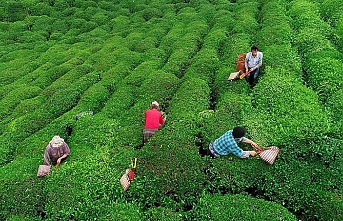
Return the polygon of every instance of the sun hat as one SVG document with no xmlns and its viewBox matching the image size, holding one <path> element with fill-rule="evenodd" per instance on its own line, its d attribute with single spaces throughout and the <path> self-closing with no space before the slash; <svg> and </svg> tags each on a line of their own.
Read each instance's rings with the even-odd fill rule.
<svg viewBox="0 0 343 221">
<path fill-rule="evenodd" d="M 62 138 L 58 136 L 54 136 L 50 142 L 50 143 L 53 148 L 57 148 L 61 146 L 63 144 L 64 140 L 63 138 L 62 140 Z"/>
<path fill-rule="evenodd" d="M 153 101 L 152 104 L 153 105 L 159 107 L 159 105 L 157 101 Z"/>
</svg>

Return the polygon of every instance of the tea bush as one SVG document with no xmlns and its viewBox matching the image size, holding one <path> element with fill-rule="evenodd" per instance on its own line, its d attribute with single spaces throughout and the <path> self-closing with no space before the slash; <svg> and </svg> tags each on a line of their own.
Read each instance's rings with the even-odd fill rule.
<svg viewBox="0 0 343 221">
<path fill-rule="evenodd" d="M 53 171 L 53 175 L 46 182 L 44 194 L 50 196 L 46 200 L 46 215 L 50 220 L 57 219 L 67 220 L 74 219 L 81 219 L 86 220 L 90 217 L 121 217 L 128 219 L 127 213 L 133 212 L 132 215 L 138 217 L 134 214 L 138 212 L 133 211 L 134 205 L 124 206 L 125 202 L 122 197 L 115 197 L 121 195 L 122 191 L 118 179 L 126 169 L 125 167 L 114 169 L 117 163 L 112 164 L 110 159 L 104 148 L 99 149 L 95 147 L 91 149 L 83 144 L 80 151 L 74 150 L 74 157 L 73 162 L 69 162 L 61 165 L 64 171 Z M 130 159 L 129 155 L 125 154 L 113 155 L 117 162 L 124 162 Z M 89 176 L 90 170 L 98 174 L 97 176 Z M 120 208 L 125 211 L 120 212 L 115 208 Z M 65 189 L 66 184 L 71 188 Z M 60 181 L 63 176 L 63 182 Z"/>
<path fill-rule="evenodd" d="M 142 132 L 144 124 L 144 112 L 150 108 L 151 101 L 157 100 L 161 106 L 162 110 L 166 110 L 169 104 L 170 100 L 173 96 L 179 85 L 179 80 L 173 75 L 162 72 L 154 72 L 149 75 L 145 75 L 149 78 L 145 79 L 142 84 L 139 88 L 133 89 L 134 93 L 134 104 L 126 110 L 126 119 L 121 120 L 121 129 L 123 132 L 121 141 L 126 145 L 137 148 L 142 145 Z M 152 76 L 153 76 L 154 80 L 152 83 Z M 123 114 L 121 114 L 122 119 Z"/>
<path fill-rule="evenodd" d="M 331 29 L 327 30 L 322 28 L 324 26 L 318 25 L 323 23 L 318 11 L 317 5 L 304 1 L 296 1 L 289 10 L 292 17 L 304 22 L 303 27 L 295 26 L 299 33 L 295 42 L 301 53 L 304 58 L 303 61 L 303 65 L 306 72 L 306 79 L 312 88 L 319 93 L 321 101 L 325 104 L 328 98 L 337 91 L 342 82 L 333 77 L 340 73 L 342 66 L 341 62 L 338 62 L 342 57 L 334 48 L 332 43 L 326 37 L 331 34 Z M 311 16 L 311 20 L 302 18 L 302 15 L 294 13 L 301 9 L 303 11 L 307 11 L 308 15 Z M 316 25 L 311 26 L 313 19 L 317 20 Z M 325 59 L 326 56 L 332 56 L 331 59 Z M 330 84 L 328 82 L 330 78 Z"/>
<path fill-rule="evenodd" d="M 201 124 L 203 128 L 204 138 L 206 148 L 209 143 L 213 141 L 219 137 L 227 131 L 232 129 L 237 126 L 242 125 L 243 121 L 242 122 L 244 112 L 250 111 L 251 105 L 250 99 L 247 95 L 247 91 L 248 87 L 244 87 L 241 83 L 240 85 L 236 85 L 231 87 L 236 87 L 242 90 L 236 92 L 232 90 L 222 95 L 217 102 L 215 112 L 213 117 Z"/>
<path fill-rule="evenodd" d="M 19 21 L 24 19 L 26 15 L 25 10 L 25 6 L 22 2 L 10 1 L 9 1 L 4 3 L 3 8 L 4 11 L 3 20 L 7 22 L 14 22 Z"/>
<path fill-rule="evenodd" d="M 343 121 L 341 115 L 341 108 L 343 104 L 342 97 L 343 90 L 341 89 L 340 89 L 333 95 L 328 99 L 328 104 L 330 112 L 331 117 L 333 121 L 331 125 L 330 131 L 332 131 L 332 132 L 331 136 L 337 138 L 339 140 L 342 134 L 342 130 L 341 130 Z"/>
<path fill-rule="evenodd" d="M 147 23 L 147 24 L 152 25 L 157 28 L 153 29 L 150 29 L 147 34 L 146 32 L 146 37 L 151 37 L 156 38 L 158 44 L 155 46 L 158 47 L 159 45 L 161 40 L 165 35 L 168 32 L 169 28 L 167 24 L 164 24 L 168 22 L 160 22 L 159 19 L 156 23 L 152 21 L 148 22 Z"/>
<path fill-rule="evenodd" d="M 114 50 L 112 56 L 114 56 L 118 57 L 121 62 L 124 62 L 129 65 L 130 69 L 131 71 L 141 63 L 143 62 L 144 58 L 144 54 L 136 52 L 131 51 L 127 48 L 125 47 L 121 47 L 116 50 Z"/>
<path fill-rule="evenodd" d="M 194 138 L 198 131 L 196 125 L 195 119 L 200 111 L 208 108 L 208 97 L 209 89 L 206 83 L 202 80 L 194 78 L 183 83 L 171 101 L 169 108 L 168 117 L 165 128 L 160 131 L 152 137 L 148 144 L 143 147 L 139 156 L 140 162 L 140 177 L 132 188 L 136 191 L 129 192 L 130 198 L 138 200 L 145 208 L 149 208 L 153 205 L 164 205 L 175 209 L 185 207 L 192 207 L 196 201 L 196 197 L 201 191 L 204 180 L 202 174 L 198 172 L 198 168 L 203 164 L 198 154 L 198 148 L 194 146 Z M 160 183 L 156 191 L 156 182 Z M 192 182 L 188 180 L 191 176 Z M 178 140 L 178 143 L 172 141 Z"/>
<path fill-rule="evenodd" d="M 265 46 L 263 50 L 264 55 L 263 59 L 265 64 L 268 64 L 269 67 L 276 68 L 283 68 L 289 71 L 289 74 L 291 74 L 296 78 L 301 79 L 302 77 L 302 67 L 299 56 L 297 53 L 297 51 L 293 48 L 291 44 L 284 44 L 282 45 L 275 45 Z M 274 77 L 275 76 L 279 76 L 281 75 L 277 72 L 273 72 Z"/>
<path fill-rule="evenodd" d="M 308 140 L 307 144 L 301 145 L 299 141 L 296 145 L 287 145 L 288 147 L 283 149 L 285 154 L 280 155 L 279 161 L 281 165 L 275 165 L 275 171 L 269 174 L 267 171 L 264 171 L 264 178 L 257 181 L 256 186 L 262 188 L 266 196 L 274 201 L 283 204 L 292 211 L 306 216 L 310 218 L 321 217 L 320 220 L 324 220 L 331 219 L 333 216 L 339 220 L 342 216 L 341 209 L 341 204 L 334 205 L 342 199 L 337 198 L 334 200 L 331 198 L 337 196 L 337 187 L 335 184 L 339 183 L 341 178 L 335 174 L 342 170 L 340 165 L 341 157 L 335 157 L 336 153 L 342 152 L 339 147 L 341 141 L 328 139 L 317 139 Z M 324 209 L 324 211 L 316 211 L 315 207 Z M 326 209 L 332 207 L 331 213 Z M 304 161 L 308 156 L 310 160 Z M 278 179 L 283 180 L 282 182 L 277 181 Z M 295 173 L 294 168 L 298 168 Z M 278 183 L 276 186 L 274 182 Z M 278 198 L 277 201 L 274 197 Z"/>
<path fill-rule="evenodd" d="M 78 63 L 74 64 L 70 64 L 70 62 L 67 62 L 63 64 L 55 66 L 55 65 L 49 62 L 46 63 L 46 67 L 42 71 L 42 68 L 39 68 L 34 71 L 31 75 L 27 75 L 23 80 L 28 81 L 28 78 L 34 78 L 34 80 L 31 84 L 36 85 L 41 88 L 44 89 L 50 85 L 55 81 L 61 77 L 75 67 L 75 65 L 81 64 L 82 60 L 79 60 Z M 45 67 L 45 65 L 42 65 L 42 67 Z M 16 81 L 19 82 L 21 81 Z"/>
<path fill-rule="evenodd" d="M 197 2 L 199 3 L 198 10 L 197 9 L 199 16 L 203 19 L 205 19 L 207 24 L 211 27 L 213 26 L 214 22 L 213 17 L 214 17 L 216 13 L 216 9 L 215 9 L 214 5 L 211 4 L 206 1 L 203 1 L 207 3 L 205 3 Z"/>
<path fill-rule="evenodd" d="M 263 145 L 271 144 L 278 145 L 284 143 L 292 143 L 296 140 L 310 139 L 327 133 L 329 129 L 329 124 L 327 116 L 318 102 L 318 98 L 315 92 L 307 88 L 298 80 L 288 73 L 288 71 L 280 68 L 274 69 L 268 68 L 265 75 L 260 79 L 259 86 L 254 92 L 254 96 L 255 114 L 250 116 L 250 121 L 249 125 L 254 125 L 254 129 L 261 128 L 256 131 L 256 136 L 262 135 L 267 138 L 268 142 Z M 274 78 L 274 73 L 278 73 L 283 79 Z M 268 88 L 268 93 L 262 93 L 266 88 Z M 274 132 L 278 130 L 278 134 Z"/>
<path fill-rule="evenodd" d="M 219 65 L 219 60 L 217 54 L 217 50 L 213 49 L 208 48 L 210 47 L 203 46 L 202 48 L 194 57 L 195 62 L 192 63 L 187 70 L 184 77 L 185 79 L 194 78 L 198 77 L 199 78 L 209 83 L 213 81 L 213 78 L 217 69 Z"/>
<path fill-rule="evenodd" d="M 221 61 L 224 65 L 220 65 L 220 69 L 216 73 L 213 84 L 212 93 L 215 100 L 214 102 L 219 101 L 224 94 L 229 91 L 238 92 L 239 94 L 247 88 L 247 85 L 245 81 L 236 81 L 228 82 L 227 80 L 231 72 L 236 72 L 237 58 L 239 54 L 245 53 L 248 51 L 253 37 L 248 34 L 232 34 L 224 43 L 220 50 L 221 52 Z"/>
<path fill-rule="evenodd" d="M 222 48 L 225 42 L 226 41 L 228 40 L 226 34 L 227 33 L 225 29 L 224 28 L 220 28 L 214 27 L 216 28 L 212 28 L 208 35 L 204 38 L 204 45 L 206 45 L 206 47 L 215 49 L 217 52 L 217 56 L 222 56 Z"/>
<path fill-rule="evenodd" d="M 164 50 L 169 56 L 173 50 L 173 46 L 175 42 L 176 42 L 183 36 L 183 32 L 184 24 L 180 22 L 175 22 L 173 26 L 168 32 L 161 40 L 161 44 L 160 44 L 159 48 L 163 50 Z"/>
<path fill-rule="evenodd" d="M 333 49 L 333 47 L 329 40 L 325 38 L 320 30 L 312 28 L 304 27 L 306 28 L 301 29 L 296 37 L 295 42 L 295 43 L 299 50 L 301 55 L 305 56 L 310 53 L 323 51 L 321 50 Z"/>
<path fill-rule="evenodd" d="M 294 73 L 294 77 L 300 79 L 302 73 L 302 68 L 299 56 L 296 49 L 293 48 L 291 44 L 294 39 L 294 35 L 293 31 L 291 27 L 291 18 L 286 15 L 286 3 L 281 1 L 270 1 L 268 2 L 263 2 L 261 12 L 263 12 L 260 17 L 262 30 L 257 35 L 257 42 L 259 42 L 259 45 L 263 47 L 264 57 L 264 63 L 273 68 L 279 67 L 284 68 L 288 70 L 292 73 Z M 268 9 L 273 8 L 273 11 Z M 282 32 L 280 28 L 284 30 Z M 279 74 L 275 73 L 277 75 Z"/>
<path fill-rule="evenodd" d="M 8 63 L 4 61 L 3 60 L 4 64 L 1 69 L 2 70 L 3 70 L 0 77 L 1 79 L 1 86 L 9 85 L 13 83 L 24 76 L 29 72 L 31 72 L 37 68 L 39 68 L 37 67 L 43 63 L 37 62 L 24 61 L 24 60 L 29 59 L 36 59 L 37 54 L 35 53 L 29 53 L 29 52 L 29 50 L 17 50 L 15 56 L 15 53 L 10 53 L 6 55 L 4 59 L 9 59 Z M 7 67 L 10 64 L 16 66 L 20 68 L 8 67 Z M 5 91 L 2 93 L 8 93 L 9 91 L 2 89 L 1 90 Z M 30 54 L 31 55 L 26 54 L 28 53 Z M 18 56 L 19 58 L 16 57 Z"/>
<path fill-rule="evenodd" d="M 337 23 L 341 16 L 341 13 L 343 9 L 342 7 L 343 3 L 342 1 L 325 0 L 321 2 L 320 1 L 319 9 L 322 19 L 334 27 L 338 24 Z"/>
<path fill-rule="evenodd" d="M 260 199 L 256 199 L 252 197 L 243 195 L 224 195 L 224 196 L 217 194 L 213 195 L 205 194 L 200 197 L 200 203 L 195 207 L 194 212 L 194 220 L 219 220 L 224 217 L 230 220 L 268 220 L 272 221 L 279 220 L 292 220 L 294 221 L 298 219 L 286 209 L 280 205 Z"/>
<path fill-rule="evenodd" d="M 151 61 L 156 62 L 156 64 L 160 67 L 162 67 L 164 65 L 167 58 L 167 57 L 166 53 L 162 50 L 158 48 L 152 48 L 145 51 L 144 56 L 145 58 L 146 56 L 146 60 L 150 60 Z"/>
<path fill-rule="evenodd" d="M 143 35 L 143 33 L 139 32 L 131 32 L 130 34 L 125 37 L 126 41 L 131 45 L 128 45 L 128 48 L 133 51 L 135 51 L 135 47 L 136 43 L 138 46 L 138 43 L 137 42 L 141 40 Z"/>
<path fill-rule="evenodd" d="M 234 18 L 233 20 L 234 15 L 231 10 L 227 10 L 223 9 L 219 10 L 219 8 L 213 18 L 213 29 L 220 28 L 222 28 L 226 30 L 231 30 L 231 27 L 236 24 L 235 23 Z"/>
<path fill-rule="evenodd" d="M 33 218 L 35 217 L 39 220 L 37 217 L 41 217 L 45 210 L 44 205 L 45 197 L 43 193 L 44 184 L 44 180 L 39 180 L 32 178 L 28 178 L 20 182 L 12 180 L 2 180 L 2 183 L 0 187 L 2 193 L 0 197 L 2 203 L 0 205 L 2 219 L 6 220 L 9 217 L 13 215 L 21 215 L 25 217 L 29 216 Z M 21 166 L 27 166 L 27 163 L 33 163 L 24 159 L 21 163 Z M 19 165 L 15 169 L 19 170 Z"/>
<path fill-rule="evenodd" d="M 15 107 L 19 104 L 21 100 L 29 99 L 36 96 L 37 95 L 42 91 L 39 87 L 28 87 L 21 89 L 13 90 L 3 98 L 0 102 L 0 113 L 1 119 L 10 114 Z"/>
<path fill-rule="evenodd" d="M 191 7 L 187 6 L 180 8 L 180 9 L 177 14 L 177 19 L 181 21 L 185 24 L 188 24 L 192 22 L 197 21 L 199 20 L 198 13 L 197 13 L 195 8 Z"/>
<path fill-rule="evenodd" d="M 179 221 L 183 220 L 182 215 L 180 212 L 175 212 L 172 210 L 167 208 L 161 207 L 154 207 L 145 212 L 145 219 L 148 220 L 156 220 L 175 221 Z"/>
<path fill-rule="evenodd" d="M 318 58 L 308 59 L 306 65 L 304 65 L 308 73 L 308 83 L 312 86 L 315 91 L 317 91 L 320 96 L 322 101 L 324 102 L 341 88 L 343 84 L 343 81 L 339 78 L 336 77 L 343 73 L 343 65 L 341 60 L 325 57 L 321 57 L 323 58 Z"/>
<path fill-rule="evenodd" d="M 11 120 L 11 119 L 15 119 L 28 113 L 30 111 L 28 110 L 33 110 L 38 107 L 39 107 L 44 104 L 45 100 L 46 99 L 42 96 L 36 96 L 36 97 L 24 100 L 21 101 L 15 108 L 7 118 L 7 119 L 3 121 L 4 124 L 12 121 Z"/>
<path fill-rule="evenodd" d="M 7 155 L 14 152 L 19 142 L 26 137 L 34 133 L 42 128 L 50 121 L 56 118 L 72 108 L 77 102 L 80 98 L 80 94 L 84 92 L 85 88 L 88 88 L 98 77 L 98 75 L 90 74 L 82 78 L 78 81 L 72 86 L 64 90 L 56 90 L 54 93 L 52 88 L 49 88 L 41 93 L 50 97 L 44 101 L 46 102 L 44 106 L 37 106 L 33 111 L 11 121 L 8 125 L 0 139 L 4 140 L 7 145 L 1 148 Z M 8 157 L 2 164 L 9 161 L 13 156 Z M 58 89 L 62 88 L 60 84 Z M 69 99 L 64 99 L 67 97 Z"/>
<path fill-rule="evenodd" d="M 109 99 L 104 107 L 102 111 L 105 114 L 109 117 L 114 118 L 119 117 L 121 113 L 125 110 L 129 108 L 134 102 L 134 94 L 132 89 L 126 88 L 123 87 L 116 90 Z"/>
<path fill-rule="evenodd" d="M 47 52 L 42 55 L 41 55 L 40 59 L 45 62 L 49 62 L 47 61 L 54 63 L 55 65 L 59 65 L 71 59 L 73 54 L 72 54 L 70 50 L 69 52 L 70 46 L 66 44 L 60 44 L 52 46 Z"/>
<path fill-rule="evenodd" d="M 147 75 L 152 76 L 144 80 L 143 83 L 138 90 L 136 94 L 136 100 L 143 101 L 149 103 L 153 100 L 157 100 L 162 107 L 166 107 L 170 100 L 172 99 L 180 84 L 180 80 L 174 75 L 166 73 L 162 71 L 155 71 Z"/>
<path fill-rule="evenodd" d="M 300 30 L 305 27 L 310 29 L 313 28 L 319 30 L 323 35 L 327 37 L 331 35 L 332 31 L 332 30 L 328 24 L 323 21 L 320 15 L 319 8 L 316 4 L 309 1 L 303 0 L 295 0 L 291 2 L 290 7 L 288 11 L 288 15 L 292 18 L 293 18 L 292 22 L 295 30 Z"/>
<path fill-rule="evenodd" d="M 130 66 L 122 61 L 114 65 L 107 71 L 103 73 L 102 74 L 102 80 L 106 81 L 104 83 L 111 93 L 115 90 L 119 82 L 128 75 L 129 75 L 130 70 Z"/>
<path fill-rule="evenodd" d="M 290 21 L 291 20 L 286 14 L 286 9 L 285 5 L 280 2 L 272 1 L 267 2 L 263 2 L 260 19 L 260 24 L 261 22 L 262 29 L 259 33 L 257 42 L 261 45 L 269 46 L 278 45 L 286 45 L 290 43 L 293 39 L 294 35 L 292 28 L 291 30 Z"/>
<path fill-rule="evenodd" d="M 256 29 L 257 31 L 259 27 L 259 25 L 256 20 L 255 15 L 255 14 L 258 10 L 258 2 L 256 1 L 249 1 L 251 2 L 246 2 L 241 4 L 237 4 L 234 10 L 235 12 L 235 17 L 236 21 L 239 21 L 239 24 L 235 25 L 233 28 L 233 32 L 236 33 L 245 33 L 250 34 L 255 33 Z"/>
<path fill-rule="evenodd" d="M 199 49 L 201 42 L 202 35 L 206 32 L 207 25 L 202 22 L 192 22 L 184 28 L 186 33 L 180 39 L 175 42 L 174 47 L 174 52 L 170 56 L 166 64 L 163 69 L 164 71 L 169 72 L 174 74 L 180 78 L 182 78 L 185 70 L 185 67 L 189 66 L 189 60 L 196 54 Z"/>
<path fill-rule="evenodd" d="M 178 77 L 181 78 L 183 77 L 186 67 L 188 67 L 190 63 L 189 60 L 194 54 L 194 52 L 187 50 L 181 49 L 177 51 L 175 51 L 173 52 L 166 63 L 163 68 L 163 71 L 173 74 Z"/>
<path fill-rule="evenodd" d="M 342 15 L 339 21 L 338 20 L 337 27 L 335 29 L 335 33 L 337 37 L 337 40 L 336 38 L 335 43 L 338 47 L 341 52 L 343 51 L 339 48 L 342 48 L 343 44 L 343 39 L 342 41 L 343 37 L 343 17 Z"/>
<path fill-rule="evenodd" d="M 80 99 L 79 99 L 77 108 L 81 111 L 84 110 L 91 110 L 96 113 L 101 111 L 101 110 L 107 101 L 110 96 L 110 93 L 108 89 L 101 83 L 96 83 L 85 91 Z"/>
<path fill-rule="evenodd" d="M 130 27 L 131 23 L 129 16 L 125 15 L 120 15 L 111 20 L 113 32 L 114 30 L 117 34 L 118 33 L 125 30 L 128 27 Z"/>
</svg>

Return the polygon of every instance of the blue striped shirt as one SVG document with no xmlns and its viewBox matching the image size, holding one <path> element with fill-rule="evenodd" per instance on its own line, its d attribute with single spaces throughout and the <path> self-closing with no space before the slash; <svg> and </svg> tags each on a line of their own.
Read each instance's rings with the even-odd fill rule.
<svg viewBox="0 0 343 221">
<path fill-rule="evenodd" d="M 213 146 L 213 147 L 218 154 L 223 155 L 227 155 L 231 153 L 239 157 L 242 157 L 243 153 L 243 151 L 237 144 L 238 142 L 242 142 L 247 138 L 243 137 L 239 139 L 235 139 L 232 134 L 232 130 L 229 130 L 220 137 L 214 141 Z"/>
</svg>

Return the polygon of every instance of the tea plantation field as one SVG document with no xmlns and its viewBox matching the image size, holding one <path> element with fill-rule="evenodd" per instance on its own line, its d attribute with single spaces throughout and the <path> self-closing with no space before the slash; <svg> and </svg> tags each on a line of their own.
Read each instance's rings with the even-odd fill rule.
<svg viewBox="0 0 343 221">
<path fill-rule="evenodd" d="M 0 220 L 12 221 L 65 220 L 189 220 L 298 221 L 343 221 L 343 88 L 343 0 L 92 0 L 0 0 Z M 274 145 L 280 147 L 280 154 L 273 165 L 269 165 L 257 157 L 242 159 L 231 155 L 215 159 L 199 156 L 199 147 L 207 147 L 209 143 L 237 125 L 244 126 L 248 132 L 247 136 L 262 147 Z M 252 90 L 245 80 L 227 81 L 229 74 L 235 71 L 237 56 L 250 50 L 251 45 L 257 45 L 264 56 L 259 82 Z M 43 156 L 46 146 L 54 135 L 63 136 L 71 150 L 71 155 L 47 177 L 37 178 L 36 173 L 39 165 L 44 163 Z M 142 146 L 144 114 L 154 100 L 158 101 L 162 110 L 168 117 L 165 126 L 146 145 Z M 135 156 L 138 160 L 136 176 L 127 193 L 122 190 L 119 180 Z M 94 116 L 84 115 L 77 120 L 76 116 L 85 111 L 92 111 Z M 240 145 L 245 150 L 253 150 L 249 145 Z"/>
</svg>

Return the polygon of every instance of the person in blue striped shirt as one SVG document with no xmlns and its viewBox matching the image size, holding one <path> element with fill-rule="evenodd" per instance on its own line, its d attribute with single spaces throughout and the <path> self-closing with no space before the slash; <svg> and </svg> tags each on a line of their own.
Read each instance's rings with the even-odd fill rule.
<svg viewBox="0 0 343 221">
<path fill-rule="evenodd" d="M 256 151 L 243 151 L 238 145 L 239 142 L 242 142 L 247 143 L 254 147 L 258 146 L 256 143 L 249 139 L 245 137 L 244 136 L 246 132 L 245 128 L 238 126 L 231 130 L 230 130 L 225 133 L 220 137 L 214 141 L 210 143 L 208 149 L 203 151 L 202 147 L 199 152 L 202 156 L 207 155 L 211 156 L 213 158 L 217 158 L 221 156 L 230 155 L 228 154 L 233 154 L 241 158 L 247 158 L 250 156 L 255 156 L 257 155 Z"/>
</svg>

